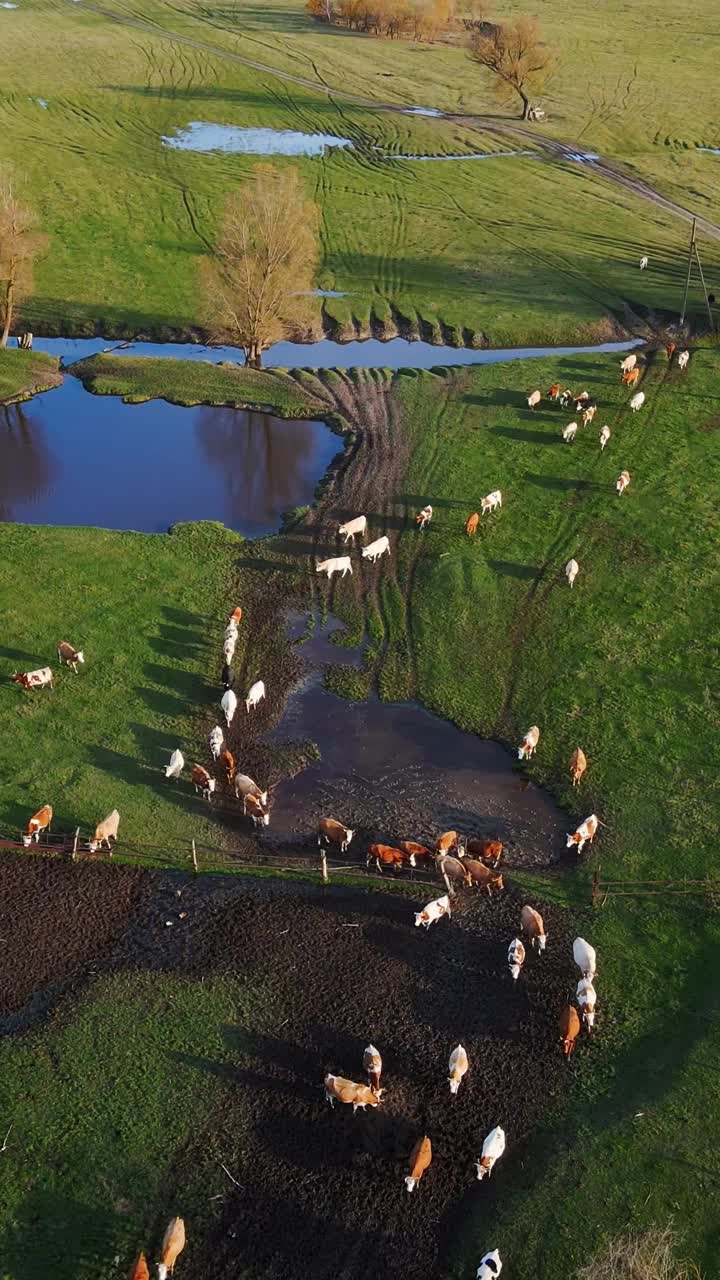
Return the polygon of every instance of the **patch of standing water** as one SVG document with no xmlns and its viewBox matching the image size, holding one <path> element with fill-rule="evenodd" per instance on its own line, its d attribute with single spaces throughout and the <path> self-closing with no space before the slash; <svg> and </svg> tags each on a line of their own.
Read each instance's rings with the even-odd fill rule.
<svg viewBox="0 0 720 1280">
<path fill-rule="evenodd" d="M 328 148 L 348 148 L 353 146 L 351 140 L 327 134 L 312 134 L 290 130 L 281 130 L 270 128 L 245 128 L 197 121 L 192 123 L 172 136 L 162 136 L 161 140 L 164 146 L 175 149 L 203 152 L 215 152 L 268 155 L 309 156 L 322 156 Z"/>
<path fill-rule="evenodd" d="M 349 702 L 323 687 L 324 663 L 358 664 L 363 651 L 334 646 L 328 638 L 343 625 L 331 616 L 324 625 L 317 620 L 305 643 L 301 638 L 314 615 L 293 613 L 288 619 L 288 634 L 311 669 L 290 695 L 283 716 L 269 739 L 274 743 L 312 739 L 320 750 L 321 760 L 276 788 L 271 820 L 273 837 L 301 836 L 307 833 L 308 813 L 332 815 L 353 828 L 369 829 L 377 838 L 392 843 L 404 838 L 429 843 L 446 829 L 500 838 L 508 844 L 507 866 L 546 866 L 556 860 L 567 830 L 565 815 L 544 792 L 526 779 L 508 749 L 458 729 L 414 702 L 388 703 L 373 696 L 360 702 Z M 357 860 L 351 843 L 347 863 Z"/>
<path fill-rule="evenodd" d="M 385 342 L 375 339 L 338 343 L 326 339 L 312 343 L 279 342 L 264 353 L 262 363 L 264 368 L 387 368 L 395 370 L 403 368 L 428 368 L 488 364 L 543 357 L 591 353 L 625 352 L 643 343 L 639 338 L 590 346 L 542 347 L 500 349 L 458 348 L 396 338 Z M 66 367 L 78 361 L 103 352 L 114 352 L 121 355 L 198 360 L 215 363 L 228 362 L 244 363 L 243 351 L 232 347 L 209 347 L 194 343 L 182 344 L 141 342 L 110 345 L 106 339 L 35 338 L 34 348 L 61 357 Z"/>
<path fill-rule="evenodd" d="M 490 153 L 441 154 L 431 155 L 409 154 L 402 153 L 394 154 L 386 153 L 386 158 L 395 160 L 426 161 L 461 161 L 480 160 L 509 157 L 526 156 L 535 156 L 535 152 L 527 150 L 513 150 L 504 152 Z"/>
<path fill-rule="evenodd" d="M 444 114 L 440 109 L 428 108 L 417 106 L 406 108 L 401 109 L 403 114 L 422 116 L 437 118 L 443 118 Z"/>
<path fill-rule="evenodd" d="M 702 152 L 720 155 L 720 148 L 706 147 L 697 147 L 696 149 Z"/>
</svg>

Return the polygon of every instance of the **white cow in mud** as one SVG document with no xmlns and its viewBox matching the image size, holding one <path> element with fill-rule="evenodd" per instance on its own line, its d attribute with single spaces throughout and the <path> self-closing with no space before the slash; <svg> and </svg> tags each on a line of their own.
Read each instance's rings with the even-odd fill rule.
<svg viewBox="0 0 720 1280">
<path fill-rule="evenodd" d="M 329 580 L 334 573 L 340 573 L 343 578 L 348 571 L 352 575 L 353 571 L 350 556 L 342 556 L 328 559 L 317 564 L 316 568 L 316 572 L 321 573 L 326 573 Z"/>
<path fill-rule="evenodd" d="M 366 546 L 362 549 L 362 557 L 371 560 L 374 564 L 383 554 L 389 554 L 390 548 L 389 538 L 385 535 Z"/>
</svg>

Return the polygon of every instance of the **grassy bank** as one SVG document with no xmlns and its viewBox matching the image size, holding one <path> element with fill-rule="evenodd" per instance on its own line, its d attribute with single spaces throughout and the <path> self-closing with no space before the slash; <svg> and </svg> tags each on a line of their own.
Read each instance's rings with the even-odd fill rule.
<svg viewBox="0 0 720 1280">
<path fill-rule="evenodd" d="M 604 877 L 711 877 L 717 885 L 717 711 L 711 688 L 716 607 L 718 354 L 698 349 L 685 376 L 668 367 L 663 353 L 651 358 L 642 386 L 648 400 L 639 415 L 629 413 L 627 391 L 619 385 L 617 357 L 571 357 L 449 373 L 400 375 L 395 384 L 414 445 L 405 484 L 389 510 L 393 561 L 356 595 L 346 582 L 332 602 L 358 635 L 366 626 L 373 640 L 376 679 L 386 697 L 414 695 L 467 729 L 515 742 L 531 722 L 541 725 L 542 739 L 530 773 L 553 790 L 580 820 L 595 810 L 605 823 L 596 846 Z M 514 1191 L 498 1208 L 491 1235 L 507 1259 L 532 1258 L 537 1277 L 569 1276 L 601 1235 L 630 1221 L 641 1224 L 674 1216 L 687 1235 L 688 1250 L 710 1269 L 717 1237 L 712 1200 L 712 1153 L 720 1136 L 717 1075 L 712 1065 L 720 1047 L 715 972 L 720 930 L 710 899 L 612 899 L 586 927 L 599 952 L 599 1016 L 592 1076 L 570 1068 L 574 1091 L 571 1113 L 527 1153 Z M 547 402 L 529 413 L 524 396 L 557 380 L 598 398 L 598 417 L 570 447 L 559 436 L 569 416 Z M 485 518 L 474 541 L 464 534 L 464 521 L 494 487 L 503 490 L 503 512 Z M 487 1221 L 466 1227 L 462 1263 L 451 1274 L 463 1276 L 490 1239 Z M 573 793 L 565 767 L 576 744 L 584 748 L 590 765 L 581 791 Z M 427 535 L 419 535 L 406 517 L 429 501 L 435 514 Z M 613 481 L 624 467 L 633 473 L 629 491 L 618 500 Z M 572 593 L 562 569 L 572 555 L 581 567 Z M 597 433 L 608 422 L 611 441 L 601 455 Z"/>
<path fill-rule="evenodd" d="M 0 354 L 0 405 L 28 399 L 33 395 L 52 388 L 60 384 L 63 376 L 58 372 L 58 359 L 42 352 L 13 349 L 1 349 Z"/>
<path fill-rule="evenodd" d="M 79 824 L 84 835 L 114 807 L 122 814 L 121 835 L 132 844 L 156 845 L 167 851 L 187 851 L 190 837 L 217 845 L 218 828 L 200 799 L 166 785 L 162 771 L 173 749 L 179 745 L 188 760 L 206 757 L 204 713 L 213 716 L 217 701 L 215 686 L 208 683 L 210 658 L 220 646 L 224 616 L 235 603 L 233 567 L 243 540 L 217 524 L 179 525 L 167 536 L 99 530 L 8 525 L 0 527 L 0 590 L 5 606 L 1 656 L 5 675 L 50 664 L 55 671 L 56 687 L 28 693 L 5 679 L 0 693 L 4 723 L 0 820 L 5 831 L 18 829 L 46 801 L 55 807 L 54 830 L 71 831 Z M 86 662 L 78 675 L 58 667 L 54 650 L 62 638 L 84 649 Z M 28 583 L 42 583 L 42 591 L 28 592 Z"/>
<path fill-rule="evenodd" d="M 0 163 L 10 166 L 50 238 L 50 250 L 37 265 L 35 287 L 23 320 L 37 332 L 170 336 L 199 326 L 198 262 L 216 235 L 225 195 L 247 181 L 257 156 L 193 153 L 164 147 L 161 141 L 196 119 L 237 126 L 320 132 L 348 138 L 354 146 L 315 158 L 276 159 L 299 166 L 308 192 L 322 208 L 320 286 L 348 296 L 319 303 L 315 323 L 343 336 L 400 331 L 459 341 L 488 339 L 493 346 L 600 339 L 631 309 L 640 313 L 679 310 L 687 226 L 651 204 L 597 178 L 589 166 L 518 155 L 472 161 L 416 161 L 405 157 L 507 152 L 533 145 L 500 132 L 491 117 L 478 130 L 459 120 L 436 120 L 381 110 L 382 102 L 498 112 L 487 86 L 459 48 L 417 46 L 328 31 L 308 20 L 301 1 L 208 14 L 193 4 L 172 7 L 149 0 L 117 11 L 32 0 L 1 16 L 13 39 L 13 56 L 0 109 Z M 647 31 L 629 41 L 626 12 L 617 18 L 617 38 L 607 43 L 608 19 L 597 17 L 577 41 L 562 6 L 547 3 L 543 16 L 566 49 L 548 128 L 586 148 L 620 156 L 659 181 L 686 139 L 713 143 L 712 128 L 690 78 L 707 74 L 710 41 L 679 34 L 677 14 L 657 18 L 648 61 Z M 674 192 L 685 177 L 706 203 L 713 196 L 716 156 L 696 155 L 692 171 L 672 172 Z M 251 57 L 308 81 L 300 85 L 233 60 Z M 602 103 L 592 110 L 585 84 L 589 64 L 603 68 L 593 85 Z M 326 86 L 360 92 L 367 104 L 339 100 Z M 718 270 L 718 244 L 706 247 L 706 270 L 711 279 Z M 710 26 L 708 0 L 695 18 L 699 32 Z M 700 315 L 700 288 L 692 286 L 691 313 Z M 640 276 L 636 263 L 646 250 L 652 265 Z M 663 94 L 654 93 L 654 76 L 662 79 Z"/>
</svg>

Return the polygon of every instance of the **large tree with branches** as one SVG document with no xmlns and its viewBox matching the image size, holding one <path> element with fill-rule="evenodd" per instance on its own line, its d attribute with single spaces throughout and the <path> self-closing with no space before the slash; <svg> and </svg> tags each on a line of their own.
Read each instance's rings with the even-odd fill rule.
<svg viewBox="0 0 720 1280">
<path fill-rule="evenodd" d="M 228 199 L 219 238 L 212 257 L 204 263 L 204 287 L 207 317 L 213 338 L 242 347 L 248 364 L 258 368 L 263 350 L 311 321 L 312 311 L 311 299 L 318 257 L 318 208 L 305 195 L 298 172 L 291 168 L 280 170 L 265 164 L 254 167 L 252 180 L 242 190 Z"/>
<path fill-rule="evenodd" d="M 37 218 L 33 211 L 17 197 L 10 179 L 0 179 L 0 348 L 6 347 L 17 305 L 32 287 L 32 272 L 33 260 L 44 246 L 46 238 L 36 230 Z"/>
<path fill-rule="evenodd" d="M 501 99 L 510 100 L 516 95 L 522 100 L 522 118 L 527 119 L 530 112 L 530 94 L 538 92 L 547 82 L 555 67 L 557 59 L 555 51 L 541 39 L 538 23 L 534 18 L 522 17 L 513 22 L 494 25 L 489 33 L 478 30 L 473 31 L 470 41 L 470 58 L 495 76 L 496 92 Z"/>
</svg>

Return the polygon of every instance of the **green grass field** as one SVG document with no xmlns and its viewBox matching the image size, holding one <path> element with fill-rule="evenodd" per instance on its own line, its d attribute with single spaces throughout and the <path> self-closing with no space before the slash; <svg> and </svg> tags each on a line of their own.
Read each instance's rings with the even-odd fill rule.
<svg viewBox="0 0 720 1280">
<path fill-rule="evenodd" d="M 15 349 L 0 350 L 0 405 L 28 398 L 32 395 L 55 386 L 62 379 L 58 373 L 58 358 L 36 351 L 23 351 Z"/>
<path fill-rule="evenodd" d="M 57 0 L 27 0 L 14 11 L 2 11 L 2 30 L 13 52 L 0 101 L 0 166 L 10 166 L 50 237 L 51 249 L 37 266 L 35 290 L 23 318 L 35 331 L 173 334 L 202 324 L 197 287 L 199 261 L 215 235 L 225 195 L 245 181 L 257 158 L 180 152 L 163 147 L 160 139 L 193 120 L 327 132 L 352 139 L 354 150 L 294 161 L 322 208 L 320 287 L 345 291 L 348 297 L 325 302 L 325 324 L 340 335 L 408 331 L 458 342 L 485 335 L 492 345 L 602 338 L 627 312 L 678 312 L 687 224 L 578 165 L 524 157 L 462 162 L 413 162 L 396 156 L 513 150 L 518 139 L 494 131 L 492 118 L 478 131 L 459 121 L 442 121 L 384 112 L 381 103 L 415 103 L 505 117 L 460 48 L 374 40 L 320 27 L 307 19 L 300 0 L 222 9 L 147 2 L 107 9 Z M 718 188 L 718 157 L 684 149 L 718 141 L 704 85 L 712 83 L 712 6 L 702 0 L 680 53 L 678 29 L 685 21 L 666 2 L 651 27 L 622 7 L 568 21 L 565 7 L 548 0 L 539 15 L 564 52 L 563 70 L 548 100 L 550 133 L 626 161 L 637 173 L 709 216 Z M 247 57 L 308 82 L 300 84 L 235 60 Z M 718 244 L 705 245 L 707 275 L 717 278 Z M 366 106 L 327 93 L 326 86 L 365 97 Z M 647 249 L 651 269 L 640 276 L 636 262 Z M 693 285 L 691 307 L 699 312 L 699 286 Z"/>
</svg>

